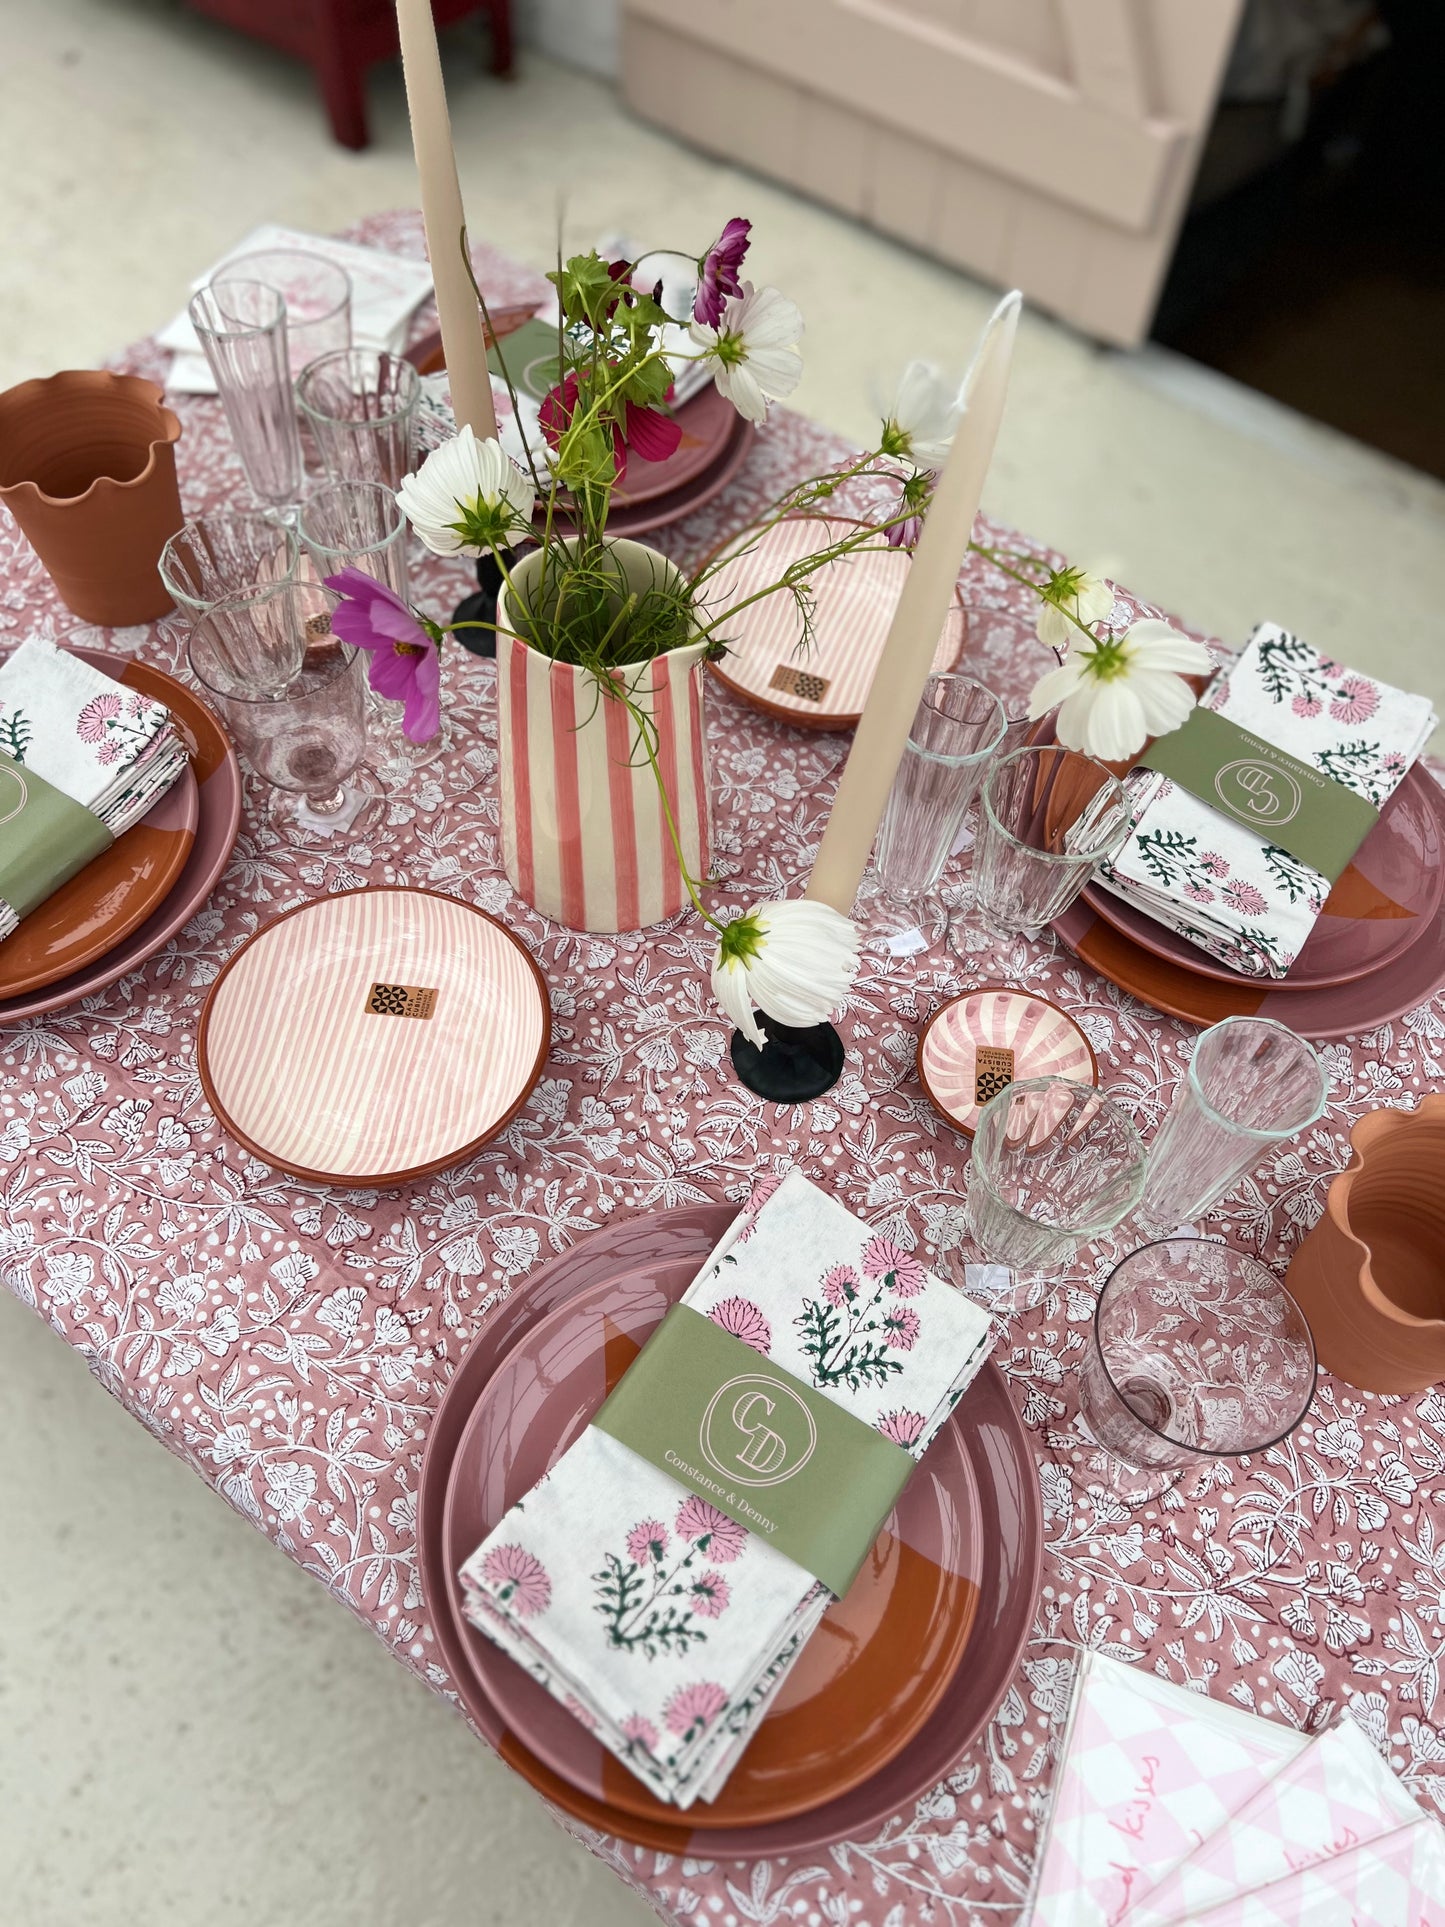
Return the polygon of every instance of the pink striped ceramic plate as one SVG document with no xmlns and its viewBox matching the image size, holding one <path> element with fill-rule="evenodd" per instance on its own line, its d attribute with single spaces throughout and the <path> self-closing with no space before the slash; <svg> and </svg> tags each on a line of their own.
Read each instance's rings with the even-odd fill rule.
<svg viewBox="0 0 1445 1927">
<path fill-rule="evenodd" d="M 742 699 L 776 717 L 804 728 L 835 729 L 853 728 L 861 715 L 912 557 L 884 545 L 841 558 L 809 578 L 814 598 L 813 635 L 802 648 L 803 625 L 793 596 L 782 590 L 738 610 L 717 631 L 730 653 L 708 666 L 720 681 Z M 785 520 L 756 539 L 747 533 L 727 545 L 735 551 L 704 587 L 703 604 L 710 615 L 722 613 L 780 578 L 787 567 L 825 548 L 860 525 L 847 519 L 800 516 Z M 965 620 L 961 600 L 955 599 L 935 656 L 934 672 L 950 670 L 964 650 Z"/>
<path fill-rule="evenodd" d="M 219 1122 L 256 1157 L 297 1177 L 370 1186 L 408 1182 L 460 1161 L 501 1130 L 519 1110 L 539 1077 L 549 1047 L 550 1015 L 546 987 L 532 956 L 502 924 L 454 898 L 419 890 L 383 887 L 347 892 L 297 906 L 260 929 L 227 963 L 208 994 L 198 1029 L 197 1058 L 203 1089 Z"/>
<path fill-rule="evenodd" d="M 1091 1085 L 1097 1084 L 1097 1062 L 1087 1037 L 1074 1020 L 1052 1003 L 1031 993 L 1009 987 L 983 987 L 954 999 L 937 1010 L 919 1038 L 917 1072 L 925 1094 L 944 1119 L 971 1137 L 982 1105 L 1010 1082 L 1052 1075 Z"/>
</svg>

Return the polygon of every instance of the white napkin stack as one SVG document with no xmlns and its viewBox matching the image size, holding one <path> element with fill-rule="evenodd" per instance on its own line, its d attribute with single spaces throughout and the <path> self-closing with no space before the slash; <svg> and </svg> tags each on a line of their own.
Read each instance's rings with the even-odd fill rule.
<svg viewBox="0 0 1445 1927">
<path fill-rule="evenodd" d="M 598 1738 L 660 1798 L 683 1807 L 718 1793 L 833 1595 L 801 1567 L 601 1430 L 591 1427 L 470 1556 L 460 1574 L 468 1617 L 561 1701 L 585 1717 Z M 986 1313 L 926 1270 L 917 1259 L 794 1172 L 767 1201 L 740 1216 L 682 1300 L 920 1458 L 983 1362 L 992 1338 Z"/>
<path fill-rule="evenodd" d="M 187 750 L 166 707 L 138 691 L 122 686 L 96 668 L 44 639 L 31 637 L 0 664 L 0 747 L 27 769 L 93 812 L 116 838 L 140 820 L 179 779 L 187 765 Z M 0 941 L 18 926 L 13 910 L 0 899 Z"/>
<path fill-rule="evenodd" d="M 1117 857 L 1099 870 L 1099 884 L 1246 976 L 1284 978 L 1309 936 L 1331 886 L 1322 875 L 1155 772 L 1138 772 L 1126 782 L 1135 827 Z M 1262 623 L 1238 659 L 1219 673 L 1201 698 L 1202 703 L 1381 807 L 1415 764 L 1437 722 L 1430 701 L 1344 667 L 1274 623 Z"/>
<path fill-rule="evenodd" d="M 241 255 L 272 249 L 296 249 L 325 257 L 345 270 L 352 280 L 352 345 L 399 353 L 405 344 L 411 317 L 433 291 L 432 270 L 427 262 L 267 223 L 253 230 L 192 283 L 193 292 L 205 287 L 218 269 Z M 156 335 L 160 344 L 174 351 L 166 386 L 171 393 L 215 394 L 217 385 L 184 309 Z"/>
</svg>

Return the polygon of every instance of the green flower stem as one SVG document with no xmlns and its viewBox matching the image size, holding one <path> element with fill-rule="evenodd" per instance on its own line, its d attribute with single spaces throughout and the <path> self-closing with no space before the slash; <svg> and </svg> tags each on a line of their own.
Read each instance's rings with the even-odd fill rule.
<svg viewBox="0 0 1445 1927">
<path fill-rule="evenodd" d="M 1029 588 L 1039 595 L 1041 601 L 1046 601 L 1039 583 L 1010 565 L 1003 558 L 1005 554 L 1010 555 L 1013 561 L 1026 563 L 1035 567 L 1052 571 L 1050 567 L 1042 558 L 1024 552 L 998 551 L 970 540 L 969 547 L 971 552 L 978 553 L 1009 578 Z M 1097 646 L 1099 638 L 1089 626 L 1062 604 L 1050 602 L 1049 606 L 1056 607 L 1087 639 L 1091 645 Z"/>
</svg>

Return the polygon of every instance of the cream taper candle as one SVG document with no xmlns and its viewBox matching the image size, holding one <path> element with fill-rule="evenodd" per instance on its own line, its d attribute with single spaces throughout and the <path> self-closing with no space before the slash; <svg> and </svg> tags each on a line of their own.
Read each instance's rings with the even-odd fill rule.
<svg viewBox="0 0 1445 1927">
<path fill-rule="evenodd" d="M 432 267 L 442 342 L 453 407 L 458 425 L 470 425 L 478 437 L 495 437 L 497 431 L 481 316 L 464 257 L 466 229 L 432 9 L 430 0 L 396 0 L 396 14 L 428 251 Z"/>
<path fill-rule="evenodd" d="M 1021 294 L 1014 290 L 999 303 L 985 329 L 963 387 L 964 411 L 926 517 L 837 792 L 805 896 L 850 913 L 936 652 L 968 545 L 1003 411 Z"/>
</svg>

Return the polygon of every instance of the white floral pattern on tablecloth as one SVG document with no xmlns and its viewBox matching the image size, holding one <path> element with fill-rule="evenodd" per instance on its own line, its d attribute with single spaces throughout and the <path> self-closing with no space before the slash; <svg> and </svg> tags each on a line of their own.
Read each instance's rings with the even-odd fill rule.
<svg viewBox="0 0 1445 1927">
<path fill-rule="evenodd" d="M 391 799 L 385 824 L 369 837 L 296 849 L 262 825 L 253 789 L 236 857 L 210 903 L 146 968 L 82 1005 L 0 1032 L 0 1268 L 9 1287 L 84 1355 L 101 1384 L 442 1693 L 451 1693 L 416 1586 L 416 1485 L 429 1422 L 456 1362 L 491 1309 L 527 1271 L 617 1211 L 747 1196 L 753 1177 L 799 1166 L 877 1228 L 924 1255 L 957 1239 L 966 1144 L 933 1113 L 914 1077 L 915 1036 L 931 1011 L 979 974 L 951 957 L 866 958 L 844 1031 L 849 1063 L 840 1084 L 805 1110 L 766 1106 L 731 1077 L 726 1028 L 707 991 L 707 941 L 692 917 L 633 938 L 575 934 L 547 924 L 514 897 L 499 870 L 491 665 L 465 657 L 448 672 L 455 748 Z M 568 1826 L 668 1918 L 722 1927 L 958 1927 L 1017 1918 L 1050 1788 L 1073 1647 L 1085 1643 L 1298 1727 L 1318 1726 L 1346 1697 L 1419 1798 L 1445 1810 L 1445 1540 L 1435 1510 L 1445 1486 L 1445 1390 L 1406 1399 L 1371 1398 L 1323 1374 L 1313 1414 L 1290 1440 L 1137 1514 L 1081 1497 L 1057 1462 L 1099 1283 L 1115 1253 L 1101 1243 L 995 1349 L 1040 1459 L 1047 1530 L 1034 1636 L 996 1716 L 947 1781 L 866 1840 L 746 1867 L 655 1853 Z M 205 989 L 241 941 L 284 908 L 320 893 L 388 880 L 449 891 L 498 915 L 529 944 L 549 982 L 553 1053 L 532 1099 L 502 1137 L 464 1165 L 397 1193 L 307 1188 L 269 1172 L 218 1132 L 199 1091 L 192 1040 Z M 1281 1268 L 1321 1208 L 1354 1120 L 1376 1105 L 1408 1107 L 1445 1080 L 1445 1002 L 1439 998 L 1358 1038 L 1325 1047 L 1332 1101 L 1319 1125 L 1272 1155 L 1211 1220 L 1234 1242 Z M 719 875 L 730 906 L 796 887 L 811 863 L 848 738 L 792 731 L 717 693 L 711 700 Z M 1046 938 L 1005 952 L 1008 975 L 1074 1015 L 1098 1052 L 1103 1084 L 1149 1128 L 1161 1117 L 1195 1031 L 1146 1008 Z M 786 479 L 836 457 L 843 445 L 798 417 L 779 412 L 727 494 L 662 539 L 674 555 L 702 555 Z M 165 630 L 87 631 L 64 610 L 14 523 L 0 518 L 0 639 L 64 634 L 168 664 L 174 644 Z M 181 491 L 189 509 L 221 504 L 242 486 L 214 399 L 179 397 Z M 443 610 L 467 587 L 462 569 L 429 558 L 416 574 L 419 597 Z M 524 300 L 541 278 L 481 252 L 483 281 L 499 300 Z M 416 253 L 420 224 L 409 212 L 367 220 L 359 236 Z M 969 593 L 1011 607 L 1014 592 L 970 568 Z M 121 365 L 163 374 L 165 355 L 143 345 Z"/>
</svg>

